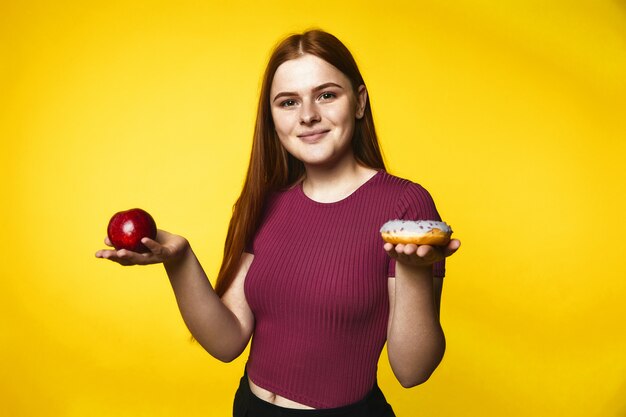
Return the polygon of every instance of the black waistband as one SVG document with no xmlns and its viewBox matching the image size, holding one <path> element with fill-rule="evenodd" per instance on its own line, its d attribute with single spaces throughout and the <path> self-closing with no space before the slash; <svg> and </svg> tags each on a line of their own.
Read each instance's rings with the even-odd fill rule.
<svg viewBox="0 0 626 417">
<path fill-rule="evenodd" d="M 237 417 L 311 417 L 319 416 L 322 417 L 393 417 L 394 414 L 391 407 L 387 402 L 380 388 L 375 384 L 373 388 L 364 399 L 352 404 L 336 408 L 326 409 L 296 409 L 281 407 L 265 401 L 257 397 L 250 389 L 247 374 L 244 374 L 240 381 L 239 388 L 235 396 L 233 415 Z"/>
</svg>

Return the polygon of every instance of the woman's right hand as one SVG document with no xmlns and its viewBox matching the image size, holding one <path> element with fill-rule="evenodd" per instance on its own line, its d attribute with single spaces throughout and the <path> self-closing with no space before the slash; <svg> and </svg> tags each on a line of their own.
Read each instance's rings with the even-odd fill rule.
<svg viewBox="0 0 626 417">
<path fill-rule="evenodd" d="M 183 237 L 158 229 L 156 240 L 143 237 L 142 242 L 150 251 L 145 253 L 140 253 L 131 251 L 124 249 L 117 250 L 113 249 L 103 249 L 96 252 L 95 256 L 98 258 L 107 259 L 125 266 L 136 265 L 144 265 L 173 262 L 181 258 L 190 247 L 189 242 Z M 107 246 L 113 247 L 107 236 L 104 241 Z"/>
</svg>

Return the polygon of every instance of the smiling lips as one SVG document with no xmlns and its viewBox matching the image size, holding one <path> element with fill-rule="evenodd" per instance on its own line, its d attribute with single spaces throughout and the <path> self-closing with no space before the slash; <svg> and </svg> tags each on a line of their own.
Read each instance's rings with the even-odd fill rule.
<svg viewBox="0 0 626 417">
<path fill-rule="evenodd" d="M 321 138 L 327 133 L 331 130 L 328 129 L 316 129 L 318 130 L 314 130 L 302 133 L 296 136 L 302 140 L 308 142 L 312 142 L 316 141 Z"/>
</svg>

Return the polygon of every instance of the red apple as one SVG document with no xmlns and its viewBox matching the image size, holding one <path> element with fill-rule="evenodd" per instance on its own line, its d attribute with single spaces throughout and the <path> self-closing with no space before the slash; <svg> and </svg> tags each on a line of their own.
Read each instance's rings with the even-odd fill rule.
<svg viewBox="0 0 626 417">
<path fill-rule="evenodd" d="M 147 247 L 141 243 L 141 239 L 145 237 L 155 239 L 157 232 L 156 224 L 152 216 L 144 210 L 138 208 L 134 208 L 126 211 L 121 211 L 113 215 L 108 224 L 107 233 L 109 239 L 116 250 L 123 249 L 141 253 L 150 251 Z"/>
</svg>

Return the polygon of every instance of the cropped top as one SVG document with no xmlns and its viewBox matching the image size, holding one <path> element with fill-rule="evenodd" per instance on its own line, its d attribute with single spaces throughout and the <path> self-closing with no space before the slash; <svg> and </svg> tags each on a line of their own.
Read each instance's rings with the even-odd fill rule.
<svg viewBox="0 0 626 417">
<path fill-rule="evenodd" d="M 331 203 L 319 203 L 307 197 L 299 184 L 287 190 L 272 194 L 267 200 L 261 224 L 247 250 L 255 254 L 244 284 L 245 296 L 255 318 L 255 326 L 247 366 L 248 375 L 256 385 L 289 399 L 316 408 L 334 408 L 360 401 L 372 388 L 376 380 L 378 359 L 385 343 L 389 312 L 388 277 L 395 276 L 395 262 L 384 251 L 379 229 L 388 219 L 440 219 L 430 194 L 418 184 L 379 171 L 364 184 L 343 200 Z M 443 261 L 433 266 L 435 276 L 444 277 L 445 265 Z"/>
</svg>

